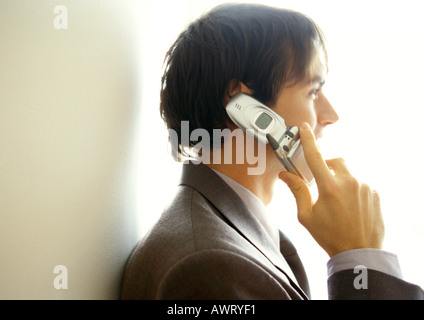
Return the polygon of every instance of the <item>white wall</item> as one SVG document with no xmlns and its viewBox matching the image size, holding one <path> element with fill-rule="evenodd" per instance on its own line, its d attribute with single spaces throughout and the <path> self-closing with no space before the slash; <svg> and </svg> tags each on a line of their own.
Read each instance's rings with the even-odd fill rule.
<svg viewBox="0 0 424 320">
<path fill-rule="evenodd" d="M 139 80 L 137 58 L 137 31 L 133 1 L 77 1 L 8 0 L 0 2 L 0 255 L 0 299 L 118 299 L 123 266 L 138 237 L 135 193 L 136 175 L 135 129 L 137 125 Z M 68 289 L 56 289 L 54 285 L 55 278 L 65 276 L 63 269 L 54 274 L 54 267 L 61 264 L 67 268 Z M 63 11 L 54 12 L 55 6 L 64 4 L 67 8 L 68 29 L 56 29 L 66 21 L 55 21 Z"/>
</svg>

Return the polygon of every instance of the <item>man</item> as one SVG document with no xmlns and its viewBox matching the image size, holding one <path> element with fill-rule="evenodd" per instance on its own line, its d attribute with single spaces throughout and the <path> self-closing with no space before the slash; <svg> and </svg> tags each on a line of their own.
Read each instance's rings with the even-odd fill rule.
<svg viewBox="0 0 424 320">
<path fill-rule="evenodd" d="M 300 13 L 258 5 L 235 4 L 219 6 L 193 23 L 180 35 L 167 54 L 167 63 L 162 82 L 161 101 L 161 113 L 169 128 L 180 159 L 194 150 L 199 141 L 183 142 L 183 122 L 188 120 L 190 133 L 200 129 L 207 130 L 210 138 L 210 148 L 201 152 L 202 164 L 184 163 L 182 177 L 175 198 L 149 233 L 137 246 L 131 256 L 124 277 L 122 292 L 122 299 L 310 299 L 308 281 L 301 262 L 292 243 L 270 222 L 265 207 L 273 198 L 273 185 L 277 179 L 283 180 L 289 187 L 296 199 L 299 220 L 330 256 L 328 286 L 330 299 L 358 298 L 363 299 L 412 299 L 424 297 L 423 290 L 402 280 L 396 256 L 381 250 L 384 232 L 378 193 L 353 178 L 342 158 L 324 161 L 314 140 L 322 136 L 324 128 L 338 120 L 338 116 L 322 91 L 327 71 L 327 57 L 323 35 L 314 22 Z M 247 170 L 253 166 L 247 159 L 248 151 L 261 152 L 260 143 L 249 149 L 246 141 L 243 161 L 234 161 L 241 143 L 231 144 L 232 138 L 214 139 L 213 130 L 238 129 L 226 114 L 225 107 L 231 97 L 241 92 L 250 95 L 270 107 L 284 118 L 288 126 L 298 126 L 306 160 L 315 178 L 319 193 L 319 199 L 313 204 L 307 185 L 297 176 L 286 171 L 268 144 L 261 154 L 266 160 L 265 172 L 257 175 L 249 175 Z M 355 283 L 355 267 L 360 265 L 367 269 L 367 289 L 360 289 Z M 233 162 L 224 161 L 222 150 L 230 150 Z"/>
</svg>

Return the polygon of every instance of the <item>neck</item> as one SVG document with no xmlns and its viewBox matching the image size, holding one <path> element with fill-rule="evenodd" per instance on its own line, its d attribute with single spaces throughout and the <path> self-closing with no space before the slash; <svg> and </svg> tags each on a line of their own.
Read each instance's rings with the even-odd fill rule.
<svg viewBox="0 0 424 320">
<path fill-rule="evenodd" d="M 261 174 L 256 175 L 252 174 L 248 174 L 248 170 L 256 167 L 247 163 L 246 161 L 242 164 L 226 164 L 222 162 L 218 164 L 212 162 L 205 165 L 212 169 L 219 171 L 240 184 L 252 192 L 266 205 L 267 205 L 271 202 L 273 195 L 274 184 L 278 177 L 278 170 L 272 170 L 273 166 L 275 167 L 273 151 L 267 153 L 265 171 Z M 277 168 L 281 167 L 280 166 L 279 162 Z"/>
</svg>

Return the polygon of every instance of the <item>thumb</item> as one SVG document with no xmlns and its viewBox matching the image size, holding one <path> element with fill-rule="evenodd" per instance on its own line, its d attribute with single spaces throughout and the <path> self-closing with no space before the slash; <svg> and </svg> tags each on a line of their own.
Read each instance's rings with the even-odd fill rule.
<svg viewBox="0 0 424 320">
<path fill-rule="evenodd" d="M 303 181 L 300 177 L 290 172 L 284 171 L 279 174 L 279 178 L 288 186 L 295 198 L 298 211 L 298 219 L 302 224 L 305 219 L 312 211 L 313 201 L 308 187 Z"/>
</svg>

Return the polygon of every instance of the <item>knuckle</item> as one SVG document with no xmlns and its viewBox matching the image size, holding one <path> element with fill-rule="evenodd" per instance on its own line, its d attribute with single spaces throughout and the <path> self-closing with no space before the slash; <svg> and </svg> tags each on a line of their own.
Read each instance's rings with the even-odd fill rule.
<svg viewBox="0 0 424 320">
<path fill-rule="evenodd" d="M 353 192 L 358 192 L 361 188 L 362 185 L 361 184 L 359 181 L 359 180 L 352 176 L 347 176 L 345 180 L 345 185 L 346 183 L 347 188 Z"/>
<path fill-rule="evenodd" d="M 361 192 L 362 184 L 354 177 L 350 175 L 346 175 L 341 179 L 335 179 L 329 180 L 322 186 L 321 190 L 321 194 L 325 195 L 327 198 L 331 199 L 340 197 L 341 194 L 349 193 L 353 194 L 357 194 Z"/>
<path fill-rule="evenodd" d="M 372 196 L 373 196 L 375 200 L 379 202 L 380 201 L 380 197 L 379 193 L 375 190 L 372 190 Z"/>
<path fill-rule="evenodd" d="M 371 194 L 372 194 L 372 190 L 370 186 L 368 184 L 364 183 L 363 182 L 360 186 L 364 193 Z"/>
<path fill-rule="evenodd" d="M 340 157 L 336 157 L 338 158 L 334 158 L 333 161 L 336 162 L 341 163 L 345 163 L 345 162 L 344 158 Z"/>
<path fill-rule="evenodd" d="M 331 181 L 327 181 L 327 183 L 322 187 L 321 194 L 322 194 L 327 198 L 331 199 L 337 197 L 337 196 L 340 192 L 340 186 L 336 183 L 334 181 L 330 180 Z"/>
<path fill-rule="evenodd" d="M 320 158 L 322 157 L 321 152 L 317 149 L 312 150 L 310 152 L 310 156 L 314 158 Z"/>
<path fill-rule="evenodd" d="M 298 213 L 297 217 L 299 222 L 302 226 L 307 227 L 309 223 L 309 220 L 307 218 L 306 214 L 305 214 L 302 212 L 298 212 Z"/>
</svg>

